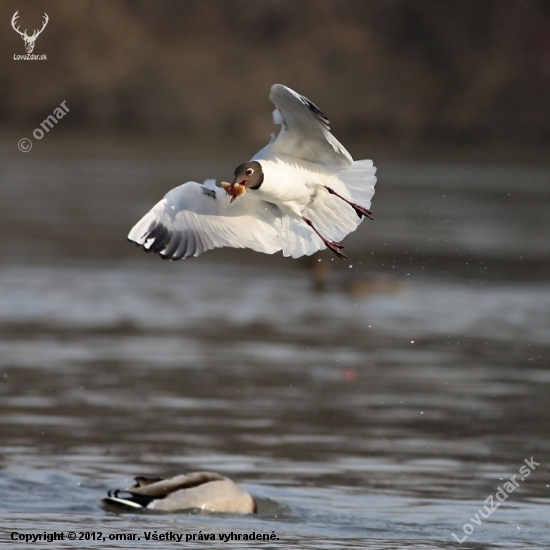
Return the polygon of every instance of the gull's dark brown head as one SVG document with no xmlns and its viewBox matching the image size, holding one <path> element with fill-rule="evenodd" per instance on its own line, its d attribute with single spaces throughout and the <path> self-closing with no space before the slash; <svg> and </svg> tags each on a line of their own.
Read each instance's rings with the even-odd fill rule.
<svg viewBox="0 0 550 550">
<path fill-rule="evenodd" d="M 250 189 L 254 190 L 259 189 L 263 182 L 264 176 L 260 163 L 256 161 L 251 161 L 240 164 L 234 171 L 234 180 L 231 184 L 238 184 L 243 185 Z"/>
<path fill-rule="evenodd" d="M 259 189 L 262 184 L 264 177 L 261 165 L 256 161 L 252 161 L 243 163 L 236 168 L 234 172 L 234 179 L 231 184 L 224 182 L 221 184 L 227 194 L 231 196 L 231 203 L 238 197 L 245 194 L 247 188 L 254 190 Z"/>
</svg>

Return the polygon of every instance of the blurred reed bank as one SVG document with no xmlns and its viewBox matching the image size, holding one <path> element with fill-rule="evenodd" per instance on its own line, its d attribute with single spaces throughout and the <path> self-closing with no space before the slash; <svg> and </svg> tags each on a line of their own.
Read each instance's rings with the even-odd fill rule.
<svg viewBox="0 0 550 550">
<path fill-rule="evenodd" d="M 192 141 L 228 140 L 248 145 L 264 139 L 271 126 L 265 116 L 267 91 L 273 82 L 282 82 L 326 107 L 342 142 L 370 143 L 386 139 L 402 146 L 420 141 L 458 145 L 496 143 L 547 147 L 550 139 L 550 77 L 548 58 L 550 47 L 550 8 L 547 0 L 459 0 L 451 2 L 424 0 L 373 0 L 365 2 L 348 0 L 215 0 L 185 1 L 109 0 L 60 0 L 20 2 L 1 0 L 0 13 L 6 29 L 0 37 L 3 60 L 0 66 L 1 127 L 17 128 L 40 120 L 63 99 L 68 100 L 72 110 L 69 125 L 77 130 L 119 130 L 135 133 L 174 132 Z M 14 61 L 13 56 L 26 53 L 21 36 L 8 26 L 14 11 L 18 10 L 18 27 L 39 30 L 48 11 L 49 24 L 36 39 L 34 54 L 47 56 L 47 61 Z"/>
</svg>

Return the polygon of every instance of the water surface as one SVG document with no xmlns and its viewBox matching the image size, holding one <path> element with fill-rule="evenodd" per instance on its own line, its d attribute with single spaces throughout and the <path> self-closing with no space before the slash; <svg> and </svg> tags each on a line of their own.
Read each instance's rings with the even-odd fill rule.
<svg viewBox="0 0 550 550">
<path fill-rule="evenodd" d="M 127 533 L 144 537 L 144 532 L 213 533 L 276 533 L 278 541 L 234 543 L 240 547 L 417 549 L 458 547 L 451 534 L 463 537 L 465 523 L 475 528 L 461 548 L 549 548 L 549 506 L 550 286 L 548 279 L 550 221 L 546 215 L 548 173 L 541 169 L 440 165 L 383 164 L 374 207 L 376 222 L 366 222 L 345 242 L 351 261 L 340 262 L 323 253 L 313 260 L 330 266 L 326 291 L 315 292 L 310 263 L 244 252 L 216 251 L 186 262 L 165 263 L 125 242 L 126 230 L 171 186 L 209 171 L 205 166 L 149 160 L 5 158 L 0 181 L 3 199 L 0 207 L 3 256 L 0 265 L 0 476 L 3 541 L 12 533 L 78 532 Z M 250 517 L 192 514 L 115 514 L 100 506 L 107 489 L 128 485 L 135 474 L 167 475 L 208 468 L 230 476 L 255 494 L 260 513 Z M 472 524 L 472 516 L 532 457 L 539 463 L 489 518 Z M 136 548 L 164 544 L 140 541 L 76 542 L 83 547 Z M 75 542 L 35 543 L 32 547 L 75 548 Z M 230 543 L 194 541 L 187 546 L 222 547 Z"/>
</svg>

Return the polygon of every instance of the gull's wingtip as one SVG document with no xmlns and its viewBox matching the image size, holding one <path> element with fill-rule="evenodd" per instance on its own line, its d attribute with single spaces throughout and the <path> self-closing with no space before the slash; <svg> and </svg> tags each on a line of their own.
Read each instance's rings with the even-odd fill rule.
<svg viewBox="0 0 550 550">
<path fill-rule="evenodd" d="M 271 88 L 269 96 L 269 97 L 272 102 L 274 102 L 273 99 L 278 95 L 282 93 L 290 93 L 294 95 L 295 95 L 295 92 L 288 87 L 282 84 L 278 83 L 271 85 Z"/>
</svg>

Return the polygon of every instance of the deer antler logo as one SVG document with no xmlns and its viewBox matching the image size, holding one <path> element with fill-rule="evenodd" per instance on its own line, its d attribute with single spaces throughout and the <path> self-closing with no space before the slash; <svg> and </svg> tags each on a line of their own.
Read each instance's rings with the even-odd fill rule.
<svg viewBox="0 0 550 550">
<path fill-rule="evenodd" d="M 25 47 L 28 54 L 32 53 L 34 48 L 35 42 L 37 38 L 44 29 L 49 21 L 49 17 L 45 12 L 44 16 L 44 20 L 42 28 L 39 30 L 34 30 L 33 34 L 29 37 L 26 33 L 27 29 L 23 32 L 20 31 L 18 27 L 16 27 L 16 21 L 18 17 L 18 9 L 13 16 L 11 23 L 15 31 L 20 34 L 23 39 L 25 43 Z"/>
</svg>

